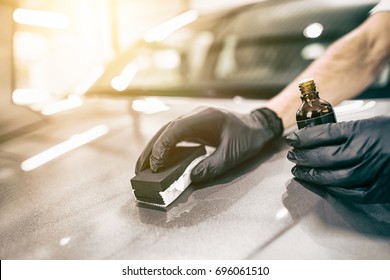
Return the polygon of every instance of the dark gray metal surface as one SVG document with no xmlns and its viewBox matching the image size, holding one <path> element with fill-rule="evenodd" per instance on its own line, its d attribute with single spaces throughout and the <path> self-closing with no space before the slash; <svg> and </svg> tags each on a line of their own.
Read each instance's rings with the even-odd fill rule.
<svg viewBox="0 0 390 280">
<path fill-rule="evenodd" d="M 87 101 L 80 109 L 50 118 L 44 127 L 0 144 L 0 259 L 390 259 L 390 205 L 348 205 L 322 193 L 314 193 L 294 180 L 290 172 L 293 165 L 285 158 L 289 147 L 282 141 L 272 144 L 260 155 L 233 170 L 224 176 L 208 184 L 190 187 L 165 212 L 137 206 L 131 192 L 129 181 L 134 175 L 134 167 L 138 156 L 150 137 L 166 122 L 200 105 L 217 106 L 241 112 L 264 105 L 261 101 L 236 99 L 230 100 L 198 100 L 182 98 L 164 99 L 170 110 L 152 114 L 141 114 L 128 109 L 128 102 L 124 100 L 103 100 Z M 103 124 L 108 126 L 109 132 L 101 138 L 73 150 L 42 166 L 27 172 L 21 170 L 21 163 L 28 158 L 64 141 L 73 135 Z M 347 102 L 337 108 L 339 120 L 359 119 L 390 112 L 390 102 L 386 100 Z"/>
</svg>

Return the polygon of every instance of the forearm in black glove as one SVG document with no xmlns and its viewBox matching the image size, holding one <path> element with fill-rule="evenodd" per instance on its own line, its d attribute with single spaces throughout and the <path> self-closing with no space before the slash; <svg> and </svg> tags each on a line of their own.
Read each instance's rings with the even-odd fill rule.
<svg viewBox="0 0 390 280">
<path fill-rule="evenodd" d="M 374 118 L 355 121 L 326 124 L 302 129 L 288 136 L 286 141 L 295 148 L 288 153 L 288 159 L 297 164 L 292 170 L 293 175 L 302 180 L 323 186 L 330 193 L 341 198 L 360 203 L 367 203 L 390 202 L 390 116 L 383 116 Z"/>
<path fill-rule="evenodd" d="M 200 182 L 217 176 L 258 153 L 266 143 L 275 138 L 281 137 L 283 129 L 281 119 L 272 111 L 266 108 L 257 109 L 246 115 L 241 115 L 213 108 L 200 108 L 189 114 L 172 121 L 160 129 L 154 137 L 149 142 L 137 161 L 135 172 L 137 173 L 149 167 L 156 172 L 163 167 L 169 155 L 171 148 L 182 141 L 194 142 L 216 147 L 216 150 L 208 157 L 202 161 L 192 170 L 191 179 L 194 182 Z"/>
</svg>

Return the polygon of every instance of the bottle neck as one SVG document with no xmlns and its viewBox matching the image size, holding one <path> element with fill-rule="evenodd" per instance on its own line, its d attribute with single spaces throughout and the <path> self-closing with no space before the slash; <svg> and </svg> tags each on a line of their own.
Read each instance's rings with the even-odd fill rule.
<svg viewBox="0 0 390 280">
<path fill-rule="evenodd" d="M 316 85 L 312 79 L 307 79 L 309 80 L 305 80 L 300 83 L 299 84 L 299 89 L 301 93 L 301 100 L 304 102 L 309 102 L 319 98 L 318 93 L 316 89 Z"/>
<path fill-rule="evenodd" d="M 319 97 L 318 92 L 314 91 L 312 92 L 306 92 L 301 94 L 301 97 L 300 97 L 303 102 L 307 102 L 312 101 L 318 99 L 319 99 Z"/>
</svg>

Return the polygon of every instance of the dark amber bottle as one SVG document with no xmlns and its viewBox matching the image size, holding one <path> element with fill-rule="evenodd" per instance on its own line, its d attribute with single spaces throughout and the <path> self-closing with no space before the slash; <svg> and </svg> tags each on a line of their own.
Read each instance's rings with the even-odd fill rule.
<svg viewBox="0 0 390 280">
<path fill-rule="evenodd" d="M 326 101 L 319 98 L 319 94 L 316 89 L 316 86 L 313 79 L 309 79 L 299 83 L 299 88 L 301 92 L 301 97 L 302 103 L 296 113 L 296 117 L 298 128 L 300 129 L 307 126 L 314 126 L 319 124 L 330 123 L 336 123 L 336 117 L 333 109 L 330 103 Z"/>
</svg>

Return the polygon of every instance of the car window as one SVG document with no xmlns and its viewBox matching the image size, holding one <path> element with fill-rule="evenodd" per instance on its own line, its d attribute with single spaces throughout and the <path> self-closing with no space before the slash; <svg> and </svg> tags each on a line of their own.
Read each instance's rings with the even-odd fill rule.
<svg viewBox="0 0 390 280">
<path fill-rule="evenodd" d="M 328 45 L 322 43 L 318 43 L 319 51 L 315 54 L 300 53 L 306 46 L 304 42 L 289 42 L 291 43 L 277 42 L 266 43 L 256 40 L 240 40 L 234 36 L 229 36 L 221 45 L 215 69 L 215 80 L 234 83 L 243 83 L 266 84 L 273 85 L 286 84 L 299 74 L 301 70 L 307 66 L 311 60 L 322 54 Z"/>
<path fill-rule="evenodd" d="M 133 88 L 160 89 L 170 87 L 182 86 L 189 83 L 196 83 L 199 79 L 200 73 L 203 71 L 204 63 L 210 47 L 213 42 L 213 33 L 207 30 L 192 30 L 188 28 L 174 34 L 162 42 L 149 43 L 141 42 L 137 47 L 133 48 L 108 66 L 104 74 L 95 85 L 93 89 L 101 88 L 107 90 L 112 89 L 118 92 L 122 92 Z"/>
<path fill-rule="evenodd" d="M 322 55 L 330 44 L 353 29 L 366 19 L 375 2 L 351 2 L 336 5 L 333 1 L 267 1 L 259 4 L 246 6 L 215 17 L 209 16 L 207 21 L 201 18 L 171 34 L 163 41 L 149 43 L 142 41 L 108 67 L 105 73 L 92 88 L 91 92 L 97 89 L 104 92 L 135 95 L 165 95 L 222 97 L 238 95 L 259 98 L 270 98 L 279 92 L 314 60 Z M 384 79 L 388 78 L 388 71 L 381 78 L 382 85 Z"/>
</svg>

